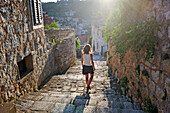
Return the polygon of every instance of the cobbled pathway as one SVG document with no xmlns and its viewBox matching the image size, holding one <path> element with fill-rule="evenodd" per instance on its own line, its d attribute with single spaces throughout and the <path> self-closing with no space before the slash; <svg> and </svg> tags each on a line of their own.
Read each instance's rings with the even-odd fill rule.
<svg viewBox="0 0 170 113">
<path fill-rule="evenodd" d="M 109 77 L 108 74 L 108 68 L 105 61 L 95 61 L 95 66 L 96 68 L 94 78 L 91 84 L 91 89 L 87 94 L 86 89 L 85 77 L 82 74 L 80 60 L 77 65 L 72 67 L 63 75 L 56 75 L 52 76 L 50 80 L 37 92 L 33 92 L 28 94 L 21 99 L 17 100 L 15 103 L 17 110 L 18 113 L 23 113 L 21 112 L 30 113 L 48 113 L 46 112 L 53 113 L 144 113 L 140 108 L 140 104 L 136 103 L 131 103 L 129 98 L 125 96 L 119 95 L 118 96 L 117 89 L 117 85 L 116 80 L 113 76 Z"/>
</svg>

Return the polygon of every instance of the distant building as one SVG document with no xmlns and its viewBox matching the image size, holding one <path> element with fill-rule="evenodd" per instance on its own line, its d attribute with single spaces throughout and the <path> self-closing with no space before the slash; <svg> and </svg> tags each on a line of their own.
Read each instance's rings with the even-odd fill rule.
<svg viewBox="0 0 170 113">
<path fill-rule="evenodd" d="M 108 44 L 106 43 L 105 42 L 102 35 L 102 31 L 103 25 L 101 24 L 92 24 L 92 47 L 94 52 L 103 56 L 105 55 L 105 54 L 108 50 Z"/>
<path fill-rule="evenodd" d="M 91 36 L 79 36 L 78 39 L 79 40 L 81 45 L 83 45 L 87 44 L 87 42 L 90 37 Z"/>
<path fill-rule="evenodd" d="M 73 22 L 78 22 L 79 20 L 79 18 L 73 18 Z"/>
<path fill-rule="evenodd" d="M 59 21 L 64 21 L 64 17 L 55 17 L 55 19 L 57 19 Z"/>
<path fill-rule="evenodd" d="M 49 25 L 53 22 L 54 22 L 53 17 L 49 17 L 47 11 L 44 18 L 43 17 L 44 21 L 44 26 Z"/>
<path fill-rule="evenodd" d="M 88 34 L 88 30 L 83 30 L 82 29 L 81 34 L 85 35 L 87 32 Z"/>
<path fill-rule="evenodd" d="M 77 11 L 73 11 L 72 10 L 65 12 L 65 15 L 68 16 L 74 16 L 76 12 Z"/>
<path fill-rule="evenodd" d="M 59 28 L 63 29 L 68 28 L 72 28 L 69 26 L 61 26 L 63 25 L 59 26 Z"/>
<path fill-rule="evenodd" d="M 67 21 L 71 21 L 72 17 L 67 17 L 66 19 Z"/>
</svg>

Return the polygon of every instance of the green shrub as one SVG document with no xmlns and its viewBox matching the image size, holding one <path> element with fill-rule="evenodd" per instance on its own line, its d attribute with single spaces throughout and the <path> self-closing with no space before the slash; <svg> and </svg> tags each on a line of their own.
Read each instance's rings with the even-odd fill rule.
<svg viewBox="0 0 170 113">
<path fill-rule="evenodd" d="M 138 81 L 138 85 L 140 85 L 140 81 Z"/>
<path fill-rule="evenodd" d="M 145 76 L 149 76 L 148 72 L 145 68 L 142 72 L 142 75 Z"/>
<path fill-rule="evenodd" d="M 137 89 L 137 97 L 140 98 L 141 96 L 140 89 Z"/>
<path fill-rule="evenodd" d="M 77 51 L 80 47 L 80 43 L 78 39 L 75 39 L 76 43 L 76 49 Z"/>
<path fill-rule="evenodd" d="M 45 29 L 47 29 L 47 30 L 52 28 L 57 29 L 59 28 L 59 26 L 58 22 L 53 22 L 49 25 L 47 25 L 46 24 Z"/>
<path fill-rule="evenodd" d="M 110 52 L 108 50 L 107 53 L 107 58 L 109 56 Z"/>
<path fill-rule="evenodd" d="M 140 65 L 137 65 L 135 69 L 136 74 L 139 75 L 140 75 Z"/>
<path fill-rule="evenodd" d="M 34 92 L 38 92 L 39 91 L 36 87 L 34 90 Z"/>
<path fill-rule="evenodd" d="M 164 54 L 162 58 L 164 60 L 166 60 L 170 58 L 168 54 Z"/>
<path fill-rule="evenodd" d="M 55 38 L 54 36 L 51 38 L 52 40 L 53 45 L 56 45 Z"/>
<path fill-rule="evenodd" d="M 128 78 L 126 76 L 120 79 L 120 85 L 125 88 L 126 87 L 128 82 L 129 82 Z"/>
<path fill-rule="evenodd" d="M 146 103 L 144 109 L 146 112 L 153 113 L 158 113 L 158 110 L 156 106 L 152 105 L 151 101 L 148 97 L 147 99 L 146 97 L 145 102 Z"/>
<path fill-rule="evenodd" d="M 167 95 L 167 91 L 165 89 L 164 91 L 164 96 L 162 96 L 162 100 L 166 100 Z"/>
<path fill-rule="evenodd" d="M 132 82 L 133 87 L 134 86 L 134 82 Z"/>
<path fill-rule="evenodd" d="M 111 60 L 112 56 L 111 56 L 106 60 Z"/>
<path fill-rule="evenodd" d="M 95 51 L 95 44 L 93 44 L 93 51 Z"/>
<path fill-rule="evenodd" d="M 87 44 L 93 45 L 92 44 L 92 37 L 88 38 Z"/>
</svg>

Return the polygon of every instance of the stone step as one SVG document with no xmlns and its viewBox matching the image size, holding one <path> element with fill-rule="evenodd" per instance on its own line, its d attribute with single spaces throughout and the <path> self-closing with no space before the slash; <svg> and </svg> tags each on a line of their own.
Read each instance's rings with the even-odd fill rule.
<svg viewBox="0 0 170 113">
<path fill-rule="evenodd" d="M 4 104 L 0 104 L 0 112 L 3 113 L 16 113 L 16 106 L 12 103 L 6 103 Z"/>
<path fill-rule="evenodd" d="M 77 106 L 81 106 L 83 105 L 90 106 L 88 105 L 92 106 L 96 106 L 98 101 L 97 100 L 87 99 L 75 99 L 73 103 L 73 105 Z"/>
<path fill-rule="evenodd" d="M 43 111 L 48 112 L 53 108 L 54 104 L 53 102 L 40 101 L 36 101 L 30 109 L 32 111 L 41 111 L 45 112 Z"/>
<path fill-rule="evenodd" d="M 97 107 L 96 112 L 97 113 L 111 113 L 112 111 L 110 108 L 106 107 Z"/>
<path fill-rule="evenodd" d="M 96 113 L 96 106 L 78 106 L 76 109 L 75 113 Z"/>
<path fill-rule="evenodd" d="M 60 103 L 56 103 L 55 105 L 54 103 L 52 110 L 51 108 L 50 113 L 74 113 L 74 112 L 76 108 L 74 105 L 70 104 Z"/>
<path fill-rule="evenodd" d="M 95 67 L 96 65 L 96 70 L 94 74 L 94 78 L 91 84 L 91 89 L 88 94 L 87 92 L 86 94 L 86 86 L 85 77 L 86 76 L 82 75 L 81 65 L 75 66 L 70 68 L 66 73 L 67 74 L 59 75 L 54 75 L 42 88 L 39 92 L 33 92 L 23 97 L 22 100 L 18 100 L 15 102 L 16 106 L 21 112 L 34 113 L 48 113 L 46 112 L 55 113 L 145 113 L 141 110 L 140 104 L 138 103 L 131 103 L 131 99 L 126 96 L 121 95 L 117 95 L 117 91 L 118 87 L 117 81 L 114 76 L 109 76 L 108 73 L 108 67 L 106 66 L 106 62 L 96 62 Z"/>
<path fill-rule="evenodd" d="M 112 108 L 110 113 L 146 113 L 144 111 L 140 110 L 135 110 L 129 109 L 125 109 L 113 108 L 113 110 Z M 108 112 L 104 112 L 102 113 L 106 113 Z"/>
<path fill-rule="evenodd" d="M 110 102 L 111 105 L 109 105 L 113 108 L 127 109 L 140 110 L 141 109 L 140 104 L 136 103 L 127 102 L 123 102 L 119 101 L 121 102 L 114 101 L 110 101 Z"/>
<path fill-rule="evenodd" d="M 83 105 L 77 106 L 70 104 L 66 104 L 56 103 L 52 109 L 51 109 L 50 113 L 96 113 L 96 107 L 94 106 L 85 106 Z"/>
<path fill-rule="evenodd" d="M 30 108 L 31 108 L 34 103 L 34 101 L 28 100 L 27 100 L 21 99 L 23 100 L 19 100 L 15 101 L 15 104 L 16 108 L 20 110 L 20 111 L 24 111 Z"/>
</svg>

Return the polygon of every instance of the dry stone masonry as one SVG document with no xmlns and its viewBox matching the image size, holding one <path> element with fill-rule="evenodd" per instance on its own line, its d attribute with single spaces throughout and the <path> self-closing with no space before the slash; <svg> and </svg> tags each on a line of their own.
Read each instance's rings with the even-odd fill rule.
<svg viewBox="0 0 170 113">
<path fill-rule="evenodd" d="M 66 65 L 67 68 L 75 62 L 75 57 L 76 55 L 74 51 L 74 47 L 75 43 L 73 40 L 74 35 L 69 35 L 69 36 L 73 38 L 63 39 L 63 43 L 53 46 L 52 42 L 45 36 L 44 29 L 41 19 L 42 19 L 42 15 L 36 15 L 41 13 L 41 7 L 40 2 L 35 2 L 33 5 L 31 1 L 40 1 L 38 0 L 0 0 L 0 103 L 5 103 L 17 98 L 31 91 L 36 90 L 47 77 L 54 74 L 61 72 L 66 69 L 62 66 Z M 65 56 L 66 59 L 62 58 L 60 62 L 57 56 L 63 56 L 56 53 L 59 52 L 56 48 L 60 45 L 66 49 L 61 50 Z M 40 9 L 38 10 L 34 7 L 36 3 L 40 3 L 38 5 Z M 63 30 L 64 33 L 69 34 L 68 30 Z M 33 13 L 37 11 L 40 13 Z M 66 55 L 68 51 L 68 58 Z M 73 30 L 70 31 L 74 34 Z M 67 46 L 68 43 L 71 46 Z M 67 47 L 71 49 L 67 49 Z M 60 63 L 60 65 L 57 64 Z"/>
<path fill-rule="evenodd" d="M 58 73 L 60 73 L 60 74 L 66 71 L 68 68 L 76 63 L 75 60 L 76 62 L 76 51 L 75 38 L 75 34 L 74 29 L 60 29 L 58 30 L 53 29 L 49 30 L 46 30 L 45 33 L 49 39 L 50 40 L 52 40 L 53 37 L 55 39 L 54 50 L 55 48 L 54 53 L 55 60 L 53 61 L 56 65 L 57 63 L 58 69 Z"/>
<path fill-rule="evenodd" d="M 170 111 L 170 105 L 169 101 L 170 97 L 170 58 L 169 60 L 170 52 L 170 37 L 169 39 L 170 31 L 169 27 L 170 25 L 170 1 L 168 0 L 152 0 L 148 1 L 143 1 L 144 4 L 140 10 L 144 14 L 145 18 L 154 16 L 159 23 L 163 22 L 163 24 L 160 31 L 155 34 L 159 37 L 159 46 L 156 47 L 156 51 L 154 57 L 148 61 L 144 61 L 144 55 L 147 54 L 143 51 L 142 50 L 139 54 L 139 61 L 136 60 L 135 54 L 128 50 L 123 60 L 123 63 L 120 63 L 119 58 L 119 56 L 115 55 L 114 52 L 115 47 L 111 47 L 111 43 L 110 41 L 109 48 L 109 53 L 110 53 L 109 57 L 113 56 L 112 57 L 108 62 L 108 63 L 112 70 L 112 74 L 121 79 L 125 76 L 126 76 L 129 81 L 127 85 L 129 89 L 128 92 L 128 96 L 132 97 L 134 101 L 139 101 L 144 104 L 142 105 L 145 106 L 146 104 L 146 99 L 150 98 L 151 102 L 154 106 L 157 106 L 158 110 L 159 113 L 169 113 Z M 148 76 L 144 76 L 143 74 L 145 69 L 148 73 Z"/>
<path fill-rule="evenodd" d="M 29 24 L 32 23 L 31 8 L 32 7 L 30 2 L 25 0 L 1 0 L 0 3 L 0 91 L 1 89 L 0 95 L 1 101 L 0 103 L 9 101 L 22 95 L 37 88 L 37 82 L 39 77 L 42 72 L 48 57 L 49 51 L 51 47 L 52 49 L 52 45 L 44 35 L 44 30 L 43 26 L 38 29 L 33 29 L 33 24 Z M 32 69 L 28 69 L 32 66 Z"/>
</svg>

